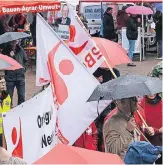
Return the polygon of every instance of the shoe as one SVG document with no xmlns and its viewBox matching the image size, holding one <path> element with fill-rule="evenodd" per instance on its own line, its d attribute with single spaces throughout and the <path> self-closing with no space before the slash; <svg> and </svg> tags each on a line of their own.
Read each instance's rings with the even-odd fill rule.
<svg viewBox="0 0 163 165">
<path fill-rule="evenodd" d="M 135 67 L 137 65 L 133 63 L 128 63 L 127 66 L 130 66 Z"/>
</svg>

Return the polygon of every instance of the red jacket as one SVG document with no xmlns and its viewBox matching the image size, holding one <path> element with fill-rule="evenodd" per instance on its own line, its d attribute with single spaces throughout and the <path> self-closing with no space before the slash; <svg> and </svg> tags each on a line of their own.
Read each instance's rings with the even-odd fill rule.
<svg viewBox="0 0 163 165">
<path fill-rule="evenodd" d="M 146 122 L 149 127 L 153 127 L 155 131 L 155 134 L 158 134 L 159 132 L 159 130 L 162 126 L 162 99 L 158 104 L 154 105 L 148 103 L 146 98 L 142 98 L 144 99 L 140 100 L 139 105 L 141 107 L 144 109 L 144 118 Z"/>
<path fill-rule="evenodd" d="M 87 129 L 77 140 L 74 144 L 74 146 L 82 148 L 85 148 L 91 150 L 95 150 L 96 152 L 97 148 L 97 140 L 98 142 L 97 135 L 97 129 L 95 123 L 93 122 Z"/>
</svg>

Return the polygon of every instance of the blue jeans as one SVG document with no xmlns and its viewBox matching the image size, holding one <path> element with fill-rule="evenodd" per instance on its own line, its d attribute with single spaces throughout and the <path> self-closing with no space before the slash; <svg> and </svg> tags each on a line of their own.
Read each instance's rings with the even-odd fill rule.
<svg viewBox="0 0 163 165">
<path fill-rule="evenodd" d="M 136 40 L 129 40 L 129 49 L 128 54 L 131 60 L 133 60 L 133 56 L 135 47 Z"/>
<path fill-rule="evenodd" d="M 18 105 L 19 105 L 25 101 L 25 80 L 21 80 L 17 81 L 6 81 L 7 90 L 12 100 L 13 100 L 14 87 L 15 88 L 16 86 L 18 98 Z"/>
</svg>

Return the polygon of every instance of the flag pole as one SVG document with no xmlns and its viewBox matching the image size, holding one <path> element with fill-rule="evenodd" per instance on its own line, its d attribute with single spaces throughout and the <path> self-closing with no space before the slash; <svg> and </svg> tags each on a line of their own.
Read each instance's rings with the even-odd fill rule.
<svg viewBox="0 0 163 165">
<path fill-rule="evenodd" d="M 103 55 L 103 57 L 109 69 L 114 77 L 114 78 L 118 78 L 117 77 L 115 73 L 109 63 Z"/>
</svg>

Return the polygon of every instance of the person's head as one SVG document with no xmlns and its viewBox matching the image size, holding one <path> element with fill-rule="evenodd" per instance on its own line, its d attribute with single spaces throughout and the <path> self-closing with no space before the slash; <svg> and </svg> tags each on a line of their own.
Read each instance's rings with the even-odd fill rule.
<svg viewBox="0 0 163 165">
<path fill-rule="evenodd" d="M 5 91 L 6 91 L 6 82 L 4 78 L 5 77 L 0 77 L 0 92 Z"/>
<path fill-rule="evenodd" d="M 66 3 L 64 6 L 63 4 L 62 11 L 62 16 L 63 18 L 67 18 L 69 13 L 69 9 Z"/>
<path fill-rule="evenodd" d="M 159 94 L 152 94 L 154 95 L 150 95 L 146 96 L 147 100 L 148 103 L 154 105 L 155 105 L 160 102 L 161 98 Z"/>
<path fill-rule="evenodd" d="M 4 76 L 4 71 L 0 71 L 0 92 L 5 91 L 6 91 L 6 82 Z"/>
<path fill-rule="evenodd" d="M 107 68 L 103 68 L 99 67 L 93 74 L 98 80 L 100 83 L 104 83 L 109 81 L 113 79 L 114 79 L 114 77 L 111 71 Z M 117 77 L 121 76 L 120 75 L 119 71 L 115 68 L 113 68 L 113 70 Z"/>
<path fill-rule="evenodd" d="M 16 46 L 21 42 L 18 40 L 14 40 L 16 41 L 12 41 L 9 43 L 10 45 L 11 50 L 14 51 L 16 50 Z"/>
<path fill-rule="evenodd" d="M 106 11 L 108 14 L 113 14 L 113 8 L 109 7 L 108 7 Z"/>
<path fill-rule="evenodd" d="M 115 102 L 118 109 L 125 114 L 129 115 L 127 116 L 132 116 L 133 115 L 136 110 L 137 112 L 137 98 L 135 97 L 130 97 L 132 98 L 127 98 L 116 100 L 116 102 Z"/>
</svg>

